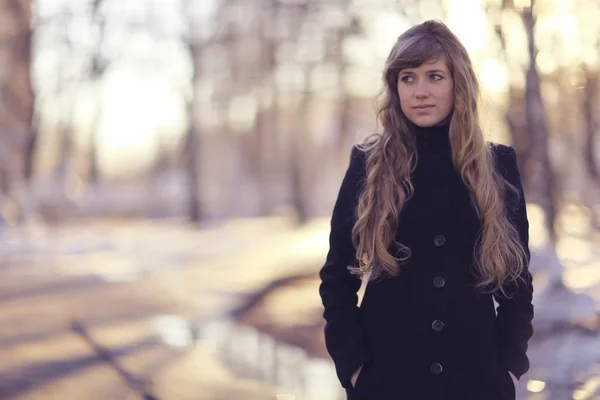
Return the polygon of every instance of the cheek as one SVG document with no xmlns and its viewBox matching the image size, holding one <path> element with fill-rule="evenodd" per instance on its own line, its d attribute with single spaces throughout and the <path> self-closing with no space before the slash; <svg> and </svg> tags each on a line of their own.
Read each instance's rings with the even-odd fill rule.
<svg viewBox="0 0 600 400">
<path fill-rule="evenodd" d="M 409 109 L 410 108 L 407 108 L 410 102 L 410 94 L 406 93 L 406 91 L 398 90 L 398 95 L 402 111 L 406 114 Z"/>
<path fill-rule="evenodd" d="M 454 101 L 454 94 L 452 88 L 449 88 L 451 89 L 445 91 L 443 95 L 444 103 L 447 109 L 448 107 L 448 109 L 452 108 Z"/>
</svg>

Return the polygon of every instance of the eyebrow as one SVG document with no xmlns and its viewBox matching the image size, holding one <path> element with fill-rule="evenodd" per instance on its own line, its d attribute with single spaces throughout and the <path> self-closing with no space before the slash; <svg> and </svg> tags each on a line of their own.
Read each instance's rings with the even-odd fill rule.
<svg viewBox="0 0 600 400">
<path fill-rule="evenodd" d="M 427 70 L 426 73 L 447 73 L 447 71 L 439 69 L 434 69 L 430 70 Z M 407 68 L 402 70 L 401 69 L 400 73 L 413 73 L 413 68 Z"/>
</svg>

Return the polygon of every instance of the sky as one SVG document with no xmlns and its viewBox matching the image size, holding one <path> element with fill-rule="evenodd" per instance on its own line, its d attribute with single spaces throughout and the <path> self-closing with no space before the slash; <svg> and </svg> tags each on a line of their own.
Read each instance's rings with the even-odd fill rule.
<svg viewBox="0 0 600 400">
<path fill-rule="evenodd" d="M 109 27 L 108 48 L 115 53 L 118 60 L 109 70 L 103 87 L 91 86 L 78 89 L 75 114 L 79 125 L 85 128 L 95 110 L 102 110 L 100 129 L 101 166 L 106 173 L 115 174 L 130 169 L 141 168 L 151 162 L 157 145 L 156 134 L 175 136 L 182 134 L 185 125 L 184 100 L 189 91 L 190 66 L 185 49 L 175 40 L 166 41 L 142 34 L 131 34 L 118 22 Z M 350 89 L 354 94 L 371 97 L 379 90 L 382 63 L 397 36 L 410 26 L 396 13 L 373 8 L 371 2 L 356 0 L 357 6 L 367 22 L 367 38 L 350 42 L 347 50 L 355 65 L 350 72 Z M 522 79 L 522 73 L 511 73 L 497 57 L 497 49 L 491 45 L 493 38 L 480 0 L 448 0 L 450 13 L 445 21 L 461 40 L 473 59 L 485 93 L 492 96 L 505 90 L 510 79 Z M 569 12 L 572 7 L 571 0 L 537 0 L 545 7 L 555 8 L 556 15 L 563 16 L 539 21 L 540 39 L 540 69 L 554 69 L 561 63 L 571 63 L 582 53 L 579 28 L 574 17 Z M 148 6 L 153 6 L 157 12 L 152 27 L 160 34 L 174 38 L 183 33 L 185 26 L 180 7 L 181 2 L 172 0 L 129 0 L 111 2 L 111 14 L 123 17 L 142 18 Z M 34 66 L 38 87 L 47 89 L 55 85 L 57 73 L 68 76 L 79 69 L 77 59 L 64 63 L 65 52 L 61 53 L 48 44 L 54 39 L 49 36 L 40 40 L 40 48 L 48 50 L 38 52 Z M 84 10 L 86 2 L 79 0 L 38 0 L 38 12 L 40 16 L 54 15 L 65 7 Z M 190 11 L 206 24 L 198 23 L 199 28 L 207 25 L 217 0 L 198 0 Z M 75 22 L 69 30 L 71 40 L 78 43 L 94 40 L 94 33 L 85 22 Z M 543 49 L 551 47 L 556 39 L 556 32 L 560 32 L 560 40 L 569 41 L 560 58 L 547 56 Z M 47 102 L 47 113 L 50 119 L 60 119 L 64 102 Z M 526 63 L 526 54 L 524 46 L 510 44 L 512 59 Z M 509 36 L 510 40 L 523 43 L 526 39 L 517 19 Z M 210 83 L 201 88 L 200 97 L 206 100 L 215 89 Z M 237 99 L 242 108 L 247 104 L 248 113 L 240 112 L 241 118 L 248 118 L 253 105 L 243 99 Z M 79 129 L 81 144 L 88 142 L 89 129 Z M 331 75 L 324 71 L 317 78 L 326 84 Z M 590 62 L 595 62 L 595 53 L 587 56 Z M 98 93 L 103 103 L 97 108 Z M 431 18 L 439 17 L 432 8 Z M 587 35 L 593 36 L 597 31 L 589 31 Z"/>
</svg>

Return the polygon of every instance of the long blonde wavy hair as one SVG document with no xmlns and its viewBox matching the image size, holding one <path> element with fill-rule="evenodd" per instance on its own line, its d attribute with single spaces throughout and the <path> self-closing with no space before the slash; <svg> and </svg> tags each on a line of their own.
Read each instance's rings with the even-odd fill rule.
<svg viewBox="0 0 600 400">
<path fill-rule="evenodd" d="M 436 56 L 444 55 L 454 82 L 454 106 L 450 118 L 449 135 L 453 163 L 470 192 L 472 201 L 482 225 L 474 252 L 474 259 L 478 274 L 475 288 L 481 291 L 500 291 L 505 294 L 504 285 L 508 282 L 517 282 L 527 261 L 526 251 L 520 240 L 515 226 L 510 222 L 505 201 L 507 191 L 518 193 L 516 188 L 504 180 L 496 170 L 491 146 L 485 140 L 481 130 L 478 113 L 479 86 L 468 53 L 455 35 L 440 21 L 427 21 L 408 30 L 399 37 L 388 57 L 383 75 L 384 84 L 381 107 L 378 112 L 378 122 L 383 132 L 375 135 L 375 140 L 367 141 L 358 146 L 365 154 L 367 172 L 357 208 L 357 219 L 352 232 L 352 239 L 357 251 L 357 266 L 350 267 L 351 272 L 362 276 L 368 272 L 371 280 L 387 276 L 398 276 L 401 271 L 401 265 L 410 258 L 410 248 L 396 241 L 399 217 L 404 205 L 413 196 L 414 188 L 410 178 L 417 164 L 416 137 L 401 109 L 397 88 L 399 72 L 405 68 L 414 68 Z M 399 251 L 396 257 L 387 250 L 393 242 Z"/>
</svg>

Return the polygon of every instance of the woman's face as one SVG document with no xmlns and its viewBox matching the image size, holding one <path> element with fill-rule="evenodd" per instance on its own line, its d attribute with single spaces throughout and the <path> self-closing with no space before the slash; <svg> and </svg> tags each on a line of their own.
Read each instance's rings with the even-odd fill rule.
<svg viewBox="0 0 600 400">
<path fill-rule="evenodd" d="M 444 55 L 440 55 L 430 59 L 416 68 L 407 68 L 400 71 L 398 75 L 398 84 L 397 89 L 400 100 L 401 108 L 404 114 L 411 122 L 420 127 L 429 127 L 439 124 L 449 115 L 453 107 L 454 97 L 453 81 Z"/>
</svg>

